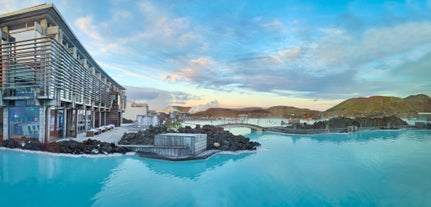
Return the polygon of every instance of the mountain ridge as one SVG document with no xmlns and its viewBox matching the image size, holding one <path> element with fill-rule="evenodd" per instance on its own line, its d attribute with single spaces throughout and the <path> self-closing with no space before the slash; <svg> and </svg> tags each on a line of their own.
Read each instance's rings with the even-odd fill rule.
<svg viewBox="0 0 431 207">
<path fill-rule="evenodd" d="M 208 108 L 207 110 L 194 113 L 189 115 L 196 117 L 218 117 L 222 116 L 227 117 L 236 117 L 242 115 L 247 115 L 248 117 L 261 118 L 267 117 L 288 118 L 301 118 L 305 119 L 309 118 L 316 119 L 329 116 L 387 116 L 410 117 L 414 117 L 418 115 L 418 112 L 431 112 L 431 98 L 424 94 L 419 94 L 415 95 L 411 95 L 403 98 L 392 96 L 378 96 L 360 97 L 347 99 L 325 111 L 321 111 L 304 108 L 300 108 L 292 106 L 286 106 L 282 105 L 272 106 L 267 108 L 259 107 L 231 108 Z M 188 113 L 191 107 L 180 107 L 182 113 Z"/>
</svg>

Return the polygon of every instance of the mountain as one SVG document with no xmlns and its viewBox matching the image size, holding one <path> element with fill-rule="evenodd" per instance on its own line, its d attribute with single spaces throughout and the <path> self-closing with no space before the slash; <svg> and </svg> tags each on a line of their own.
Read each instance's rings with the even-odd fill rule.
<svg viewBox="0 0 431 207">
<path fill-rule="evenodd" d="M 266 110 L 270 111 L 273 117 L 293 118 L 311 118 L 316 119 L 320 118 L 321 112 L 321 111 L 306 109 L 298 108 L 290 106 L 274 106 L 269 108 Z"/>
<path fill-rule="evenodd" d="M 246 115 L 249 117 L 260 118 L 269 117 L 292 118 L 290 117 L 301 118 L 312 118 L 316 119 L 320 117 L 320 111 L 311 110 L 307 109 L 303 109 L 289 106 L 274 106 L 266 109 L 258 107 L 241 108 L 237 109 L 219 108 L 210 108 L 205 111 L 195 113 L 194 116 L 219 117 L 223 116 L 226 117 L 236 117 L 242 115 Z"/>
<path fill-rule="evenodd" d="M 323 112 L 315 110 L 306 109 L 289 106 L 273 106 L 268 108 L 252 107 L 234 109 L 224 108 L 210 108 L 204 111 L 198 112 L 194 114 L 189 115 L 197 118 L 202 117 L 236 117 L 244 115 L 255 118 L 275 117 L 286 118 L 301 118 L 305 119 L 310 118 L 317 119 L 321 118 L 321 115 L 328 116 L 392 116 L 392 115 L 400 117 L 416 117 L 418 112 L 431 112 L 431 99 L 429 96 L 422 94 L 412 95 L 405 98 L 402 98 L 390 96 L 379 96 L 363 97 L 348 99 L 333 107 Z M 191 107 L 182 107 L 176 106 L 177 111 L 188 113 Z"/>
<path fill-rule="evenodd" d="M 198 112 L 194 114 L 194 116 L 198 116 L 223 117 L 236 117 L 240 115 L 247 115 L 251 117 L 266 117 L 270 112 L 265 110 L 261 108 L 248 108 L 238 109 L 218 108 L 210 108 L 205 111 Z"/>
<path fill-rule="evenodd" d="M 417 94 L 419 95 L 414 95 L 406 97 L 405 100 L 411 104 L 411 105 L 416 111 L 421 112 L 431 112 L 431 99 L 429 96 L 422 94 Z"/>
<path fill-rule="evenodd" d="M 359 116 L 388 116 L 393 115 L 397 116 L 404 117 L 416 116 L 418 112 L 431 112 L 431 99 L 429 96 L 422 94 L 402 98 L 389 96 L 377 96 L 354 98 L 346 100 L 335 106 L 327 110 L 326 113 L 329 115 Z"/>
</svg>

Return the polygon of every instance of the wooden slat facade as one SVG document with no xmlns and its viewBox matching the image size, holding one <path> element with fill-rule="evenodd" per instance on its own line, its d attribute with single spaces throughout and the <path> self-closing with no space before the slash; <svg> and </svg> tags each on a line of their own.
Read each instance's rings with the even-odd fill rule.
<svg viewBox="0 0 431 207">
<path fill-rule="evenodd" d="M 64 21 L 57 9 L 50 3 L 41 5 L 6 14 L 0 15 L 0 63 L 1 67 L 0 80 L 0 87 L 1 91 L 0 104 L 3 112 L 2 133 L 4 139 L 20 136 L 35 136 L 44 142 L 52 138 L 75 136 L 89 128 L 110 124 L 121 125 L 122 113 L 125 109 L 125 89 L 109 76 L 93 59 L 77 39 Z M 37 133 L 30 134 L 24 129 L 24 125 L 39 129 Z"/>
</svg>

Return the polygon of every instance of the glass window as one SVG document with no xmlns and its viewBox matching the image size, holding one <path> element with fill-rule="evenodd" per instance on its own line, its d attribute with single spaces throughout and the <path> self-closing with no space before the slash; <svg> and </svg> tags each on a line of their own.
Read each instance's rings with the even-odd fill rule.
<svg viewBox="0 0 431 207">
<path fill-rule="evenodd" d="M 39 125 L 39 107 L 13 107 L 9 109 L 9 132 L 10 138 L 18 138 L 22 137 L 31 138 L 39 138 L 39 134 L 40 130 Z"/>
<path fill-rule="evenodd" d="M 82 133 L 85 132 L 85 114 L 84 110 L 78 110 L 78 133 Z"/>
<path fill-rule="evenodd" d="M 33 30 L 29 30 L 31 31 L 26 31 L 12 34 L 12 35 L 15 39 L 17 41 L 27 40 L 37 38 L 37 33 L 39 33 Z"/>
<path fill-rule="evenodd" d="M 62 108 L 58 110 L 51 110 L 50 115 L 50 123 L 49 127 L 50 133 L 50 138 L 58 138 L 62 137 L 63 133 L 63 126 L 64 122 L 63 117 L 64 117 Z"/>
</svg>

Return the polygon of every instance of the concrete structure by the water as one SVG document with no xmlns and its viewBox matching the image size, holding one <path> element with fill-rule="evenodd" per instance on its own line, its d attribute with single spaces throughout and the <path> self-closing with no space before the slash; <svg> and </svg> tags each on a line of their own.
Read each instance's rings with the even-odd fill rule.
<svg viewBox="0 0 431 207">
<path fill-rule="evenodd" d="M 14 12 L 0 15 L 0 58 L 1 72 L 0 87 L 1 91 L 0 100 L 0 139 L 19 138 L 19 137 L 36 138 L 43 142 L 68 137 L 76 137 L 90 129 L 111 124 L 119 127 L 122 122 L 122 114 L 125 109 L 125 88 L 120 85 L 103 70 L 85 49 L 75 36 L 57 9 L 51 4 L 44 4 Z"/>
<path fill-rule="evenodd" d="M 181 160 L 196 159 L 205 158 L 218 151 L 219 150 L 206 151 L 207 143 L 207 135 L 205 134 L 174 133 L 156 134 L 154 141 L 154 145 L 119 145 L 122 146 L 127 147 L 137 152 L 141 155 L 147 157 L 151 157 L 163 159 L 174 160 Z"/>
<path fill-rule="evenodd" d="M 431 129 L 431 112 L 420 112 L 418 113 L 419 117 L 415 122 L 415 126 L 418 128 L 426 128 Z"/>
</svg>

